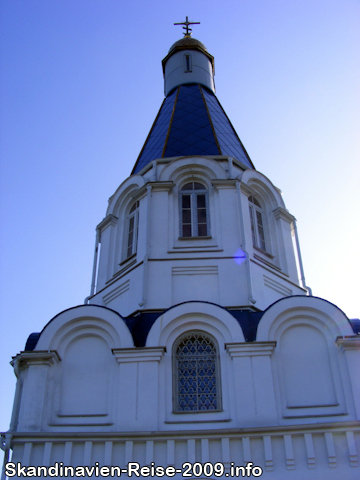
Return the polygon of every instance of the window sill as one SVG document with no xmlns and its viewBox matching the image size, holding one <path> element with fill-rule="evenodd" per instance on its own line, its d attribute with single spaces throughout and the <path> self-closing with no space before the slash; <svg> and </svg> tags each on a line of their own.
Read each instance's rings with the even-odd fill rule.
<svg viewBox="0 0 360 480">
<path fill-rule="evenodd" d="M 230 418 L 218 419 L 200 419 L 196 418 L 198 419 L 188 420 L 181 420 L 165 421 L 165 424 L 182 424 L 186 423 L 190 424 L 193 423 L 199 424 L 197 423 L 215 423 L 230 422 L 231 420 Z"/>
<path fill-rule="evenodd" d="M 261 248 L 254 245 L 253 246 L 254 250 L 256 250 L 266 256 L 272 259 L 276 258 L 271 254 L 265 250 L 261 249 Z"/>
<path fill-rule="evenodd" d="M 193 236 L 189 237 L 178 237 L 179 240 L 182 241 L 197 240 L 210 239 L 213 237 L 209 236 Z"/>
<path fill-rule="evenodd" d="M 136 252 L 134 253 L 119 263 L 120 267 L 121 266 L 125 264 L 132 259 L 134 259 L 136 257 L 136 253 L 138 252 Z"/>
</svg>

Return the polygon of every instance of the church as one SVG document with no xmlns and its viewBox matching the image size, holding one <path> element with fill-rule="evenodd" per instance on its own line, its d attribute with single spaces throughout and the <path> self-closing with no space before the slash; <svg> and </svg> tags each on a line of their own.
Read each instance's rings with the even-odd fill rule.
<svg viewBox="0 0 360 480">
<path fill-rule="evenodd" d="M 97 466 L 101 476 L 108 476 L 101 467 L 119 467 L 123 476 L 172 476 L 176 478 L 260 477 L 271 480 L 334 479 L 359 479 L 360 429 L 360 326 L 327 299 L 315 297 L 305 282 L 295 217 L 286 208 L 280 189 L 256 169 L 215 93 L 215 60 L 204 44 L 192 37 L 187 16 L 183 38 L 174 43 L 162 61 L 165 97 L 130 174 L 110 197 L 104 219 L 97 225 L 91 291 L 84 304 L 67 309 L 50 320 L 40 333 L 31 333 L 24 350 L 12 359 L 17 382 L 10 428 L 3 436 L 1 445 L 5 455 L 2 479 L 26 476 L 20 467 Z M 52 476 L 77 476 L 57 470 Z M 135 470 L 125 472 L 130 463 Z"/>
</svg>

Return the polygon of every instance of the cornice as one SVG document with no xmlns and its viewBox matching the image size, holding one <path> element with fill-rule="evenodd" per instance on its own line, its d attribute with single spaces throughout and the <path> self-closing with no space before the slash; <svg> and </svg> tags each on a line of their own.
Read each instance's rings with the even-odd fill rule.
<svg viewBox="0 0 360 480">
<path fill-rule="evenodd" d="M 150 182 L 148 183 L 152 188 L 153 191 L 166 191 L 171 192 L 175 185 L 174 182 L 170 181 L 159 181 L 155 182 Z"/>
<path fill-rule="evenodd" d="M 273 211 L 275 218 L 278 219 L 280 218 L 288 222 L 289 223 L 293 222 L 295 219 L 296 218 L 285 209 L 281 207 L 279 207 L 274 210 Z"/>
<path fill-rule="evenodd" d="M 240 182 L 240 188 L 241 192 L 245 194 L 246 196 L 255 195 L 256 193 L 253 189 L 246 184 L 242 182 Z"/>
<path fill-rule="evenodd" d="M 345 337 L 341 336 L 337 337 L 336 342 L 336 344 L 340 347 L 342 351 L 353 350 L 360 350 L 360 335 L 356 335 L 352 336 L 347 336 Z"/>
<path fill-rule="evenodd" d="M 261 356 L 271 356 L 276 346 L 276 342 L 272 341 L 266 342 L 252 342 L 232 343 L 228 343 L 224 345 L 231 358 L 238 357 Z"/>
<path fill-rule="evenodd" d="M 98 224 L 97 229 L 100 229 L 98 230 L 103 231 L 110 226 L 112 226 L 116 225 L 118 219 L 119 218 L 111 214 L 110 214 L 106 217 Z"/>
<path fill-rule="evenodd" d="M 18 362 L 20 367 L 27 367 L 30 365 L 46 365 L 50 366 L 57 363 L 61 361 L 61 359 L 57 352 L 58 351 L 37 351 L 33 351 L 29 352 L 25 351 L 15 356 L 11 362 L 10 362 L 13 367 L 16 361 Z"/>
<path fill-rule="evenodd" d="M 234 188 L 236 185 L 236 180 L 234 179 L 215 179 L 211 181 L 211 182 L 214 187 L 218 189 L 225 188 Z"/>
<path fill-rule="evenodd" d="M 119 348 L 111 349 L 118 363 L 146 362 L 153 361 L 159 362 L 163 356 L 166 350 L 166 347 L 145 347 L 141 348 Z"/>
</svg>

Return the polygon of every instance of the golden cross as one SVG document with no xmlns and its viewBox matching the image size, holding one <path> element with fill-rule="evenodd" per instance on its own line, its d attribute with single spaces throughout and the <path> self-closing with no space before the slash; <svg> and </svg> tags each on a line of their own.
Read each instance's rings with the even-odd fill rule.
<svg viewBox="0 0 360 480">
<path fill-rule="evenodd" d="M 186 16 L 186 21 L 184 22 L 178 23 L 174 23 L 174 25 L 186 25 L 182 28 L 185 30 L 184 36 L 186 37 L 190 37 L 191 35 L 192 29 L 188 27 L 190 26 L 188 25 L 196 24 L 200 24 L 200 22 L 189 22 L 188 20 L 188 16 Z"/>
</svg>

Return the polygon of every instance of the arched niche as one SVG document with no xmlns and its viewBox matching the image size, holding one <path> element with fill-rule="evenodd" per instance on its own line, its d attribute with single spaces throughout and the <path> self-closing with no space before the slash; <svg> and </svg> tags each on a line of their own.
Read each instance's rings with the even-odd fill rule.
<svg viewBox="0 0 360 480">
<path fill-rule="evenodd" d="M 335 306 L 321 299 L 313 297 L 294 296 L 278 301 L 266 310 L 258 326 L 257 341 L 276 341 L 276 348 L 272 357 L 272 363 L 275 382 L 275 387 L 282 418 L 287 419 L 306 417 L 310 418 L 319 417 L 328 417 L 336 415 L 346 415 L 348 411 L 344 393 L 343 371 L 345 367 L 344 360 L 335 344 L 338 335 L 351 335 L 352 331 L 349 322 L 343 313 Z"/>
<path fill-rule="evenodd" d="M 35 350 L 56 350 L 61 361 L 52 367 L 49 377 L 49 385 L 47 389 L 47 407 L 49 411 L 50 424 L 67 426 L 76 425 L 101 426 L 113 423 L 115 405 L 113 399 L 118 381 L 118 365 L 111 349 L 122 347 L 126 348 L 133 347 L 132 336 L 120 315 L 106 308 L 92 305 L 84 305 L 62 312 L 48 323 L 41 334 Z"/>
<path fill-rule="evenodd" d="M 60 388 L 60 401 L 58 415 L 59 417 L 76 416 L 107 416 L 109 413 L 109 402 L 110 384 L 111 380 L 110 373 L 116 369 L 116 362 L 107 342 L 102 335 L 92 332 L 78 335 L 71 339 L 62 352 L 62 358 Z"/>
</svg>

